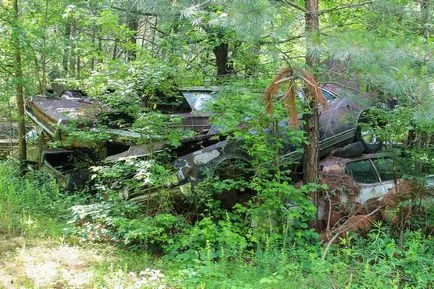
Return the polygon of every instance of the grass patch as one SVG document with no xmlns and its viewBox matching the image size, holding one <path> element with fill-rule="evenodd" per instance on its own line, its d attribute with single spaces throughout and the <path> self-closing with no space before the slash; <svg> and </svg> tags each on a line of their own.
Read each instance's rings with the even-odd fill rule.
<svg viewBox="0 0 434 289">
<path fill-rule="evenodd" d="M 20 235 L 40 237 L 44 236 L 49 237 L 61 236 L 66 223 L 66 216 L 71 206 L 75 203 L 80 202 L 80 198 L 73 195 L 68 195 L 60 189 L 56 182 L 45 173 L 40 171 L 30 171 L 26 175 L 21 177 L 19 173 L 19 167 L 16 161 L 12 160 L 0 162 L 0 234 L 7 235 Z"/>
</svg>

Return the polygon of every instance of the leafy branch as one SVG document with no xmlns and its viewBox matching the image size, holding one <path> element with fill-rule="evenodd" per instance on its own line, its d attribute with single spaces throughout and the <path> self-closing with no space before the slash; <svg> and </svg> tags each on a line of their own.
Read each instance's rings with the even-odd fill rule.
<svg viewBox="0 0 434 289">
<path fill-rule="evenodd" d="M 306 12 L 306 9 L 304 7 L 300 6 L 292 1 L 284 0 L 280 0 L 280 2 L 281 2 L 303 12 Z"/>
</svg>

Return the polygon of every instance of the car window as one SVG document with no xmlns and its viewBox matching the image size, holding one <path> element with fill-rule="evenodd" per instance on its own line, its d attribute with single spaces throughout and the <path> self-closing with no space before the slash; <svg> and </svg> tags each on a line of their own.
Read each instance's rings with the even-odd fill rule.
<svg viewBox="0 0 434 289">
<path fill-rule="evenodd" d="M 322 88 L 321 91 L 324 97 L 330 105 L 336 98 L 337 97 L 330 92 Z"/>
<path fill-rule="evenodd" d="M 185 99 L 185 98 L 179 95 L 160 95 L 162 96 L 158 96 L 158 100 L 156 101 L 154 109 L 163 113 L 190 113 L 192 109 L 188 103 Z"/>
<path fill-rule="evenodd" d="M 382 181 L 384 181 L 393 180 L 395 177 L 395 173 L 393 167 L 393 163 L 392 159 L 388 158 L 381 158 L 377 159 L 372 160 L 375 166 L 376 167 Z"/>
<path fill-rule="evenodd" d="M 211 93 L 207 92 L 199 91 L 183 91 L 182 93 L 185 98 L 192 109 L 201 111 L 205 108 L 205 104 L 210 101 L 213 97 Z"/>
<path fill-rule="evenodd" d="M 142 99 L 143 101 L 142 103 L 144 107 L 147 107 L 160 112 L 164 114 L 181 113 L 191 113 L 192 109 L 187 101 L 181 93 L 182 92 L 167 93 L 157 90 L 154 95 L 143 95 Z"/>
<path fill-rule="evenodd" d="M 348 175 L 352 176 L 355 181 L 361 183 L 374 183 L 379 182 L 379 180 L 375 171 L 370 161 L 368 160 L 361 160 L 359 161 L 355 161 L 347 163 L 346 166 L 345 170 Z"/>
</svg>

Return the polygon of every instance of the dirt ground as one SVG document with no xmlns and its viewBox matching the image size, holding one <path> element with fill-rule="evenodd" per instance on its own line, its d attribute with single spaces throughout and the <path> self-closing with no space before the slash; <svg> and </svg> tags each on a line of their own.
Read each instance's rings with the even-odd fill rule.
<svg viewBox="0 0 434 289">
<path fill-rule="evenodd" d="M 94 267 L 104 261 L 104 257 L 94 250 L 61 244 L 30 244 L 21 238 L 7 238 L 3 237 L 0 241 L 0 288 L 10 289 L 21 288 L 92 288 L 91 284 L 94 276 Z"/>
<path fill-rule="evenodd" d="M 147 268 L 145 263 L 143 271 L 138 272 L 129 272 L 126 268 L 125 264 L 121 266 L 117 265 L 109 249 L 104 251 L 93 248 L 89 248 L 78 245 L 70 245 L 48 240 L 36 241 L 19 237 L 8 237 L 0 235 L 0 289 L 40 288 L 49 289 L 72 288 L 88 289 L 95 288 L 154 288 L 161 289 L 168 288 L 165 282 L 165 276 L 158 270 Z"/>
</svg>

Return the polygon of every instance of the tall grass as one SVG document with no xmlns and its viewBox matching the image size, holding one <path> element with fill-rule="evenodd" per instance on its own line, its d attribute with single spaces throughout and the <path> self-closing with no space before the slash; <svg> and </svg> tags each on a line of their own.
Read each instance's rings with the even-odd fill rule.
<svg viewBox="0 0 434 289">
<path fill-rule="evenodd" d="M 30 171 L 24 176 L 20 176 L 18 163 L 14 160 L 5 160 L 0 162 L 0 233 L 3 234 L 47 235 L 53 236 L 61 234 L 62 227 L 64 227 L 66 218 L 64 218 L 68 210 L 72 205 L 76 197 L 68 196 L 61 190 L 56 182 L 45 173 L 38 171 Z"/>
<path fill-rule="evenodd" d="M 419 232 L 406 232 L 402 248 L 388 235 L 386 228 L 378 227 L 370 232 L 367 237 L 363 238 L 353 235 L 341 240 L 341 244 L 335 247 L 324 261 L 321 257 L 323 248 L 321 246 L 301 248 L 294 247 L 287 250 L 281 250 L 274 248 L 261 252 L 257 251 L 249 256 L 235 258 L 215 260 L 198 259 L 185 262 L 174 259 L 166 260 L 164 272 L 169 272 L 168 281 L 170 288 L 289 288 L 304 289 L 343 288 L 372 288 L 397 289 L 401 288 L 430 289 L 434 288 L 434 245 L 432 237 L 428 237 Z"/>
</svg>

